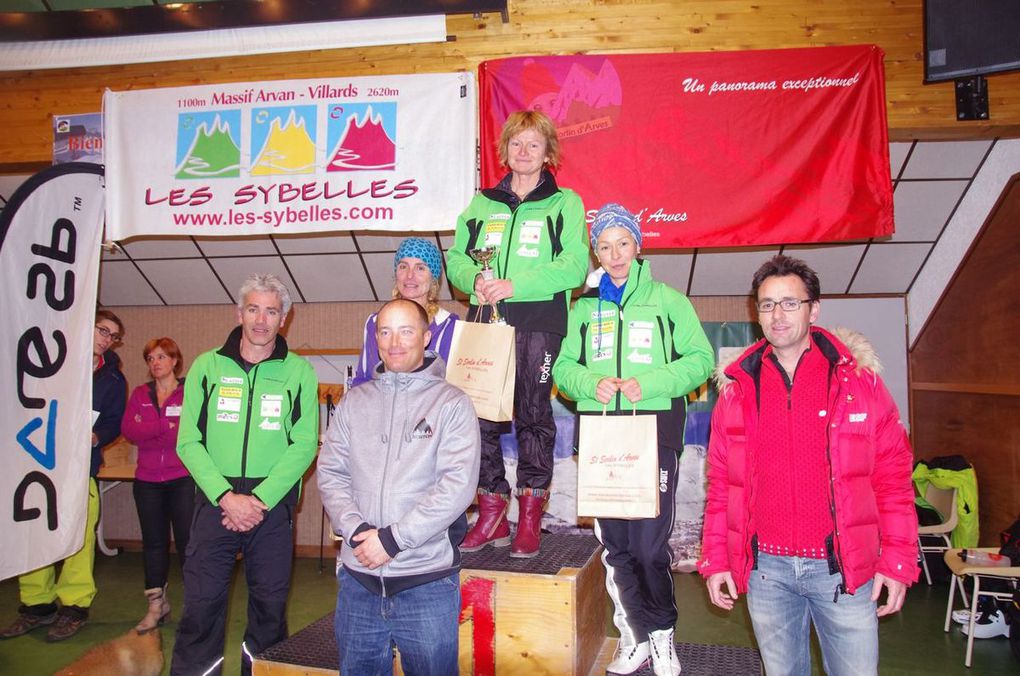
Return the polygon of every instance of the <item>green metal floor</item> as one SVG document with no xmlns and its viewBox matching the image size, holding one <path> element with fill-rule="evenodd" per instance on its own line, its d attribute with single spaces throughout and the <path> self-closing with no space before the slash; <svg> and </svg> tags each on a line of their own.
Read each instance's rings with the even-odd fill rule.
<svg viewBox="0 0 1020 676">
<path fill-rule="evenodd" d="M 946 583 L 929 588 L 923 581 L 909 590 L 904 612 L 880 622 L 881 674 L 967 674 L 974 676 L 1020 673 L 1020 663 L 1013 660 L 1005 637 L 975 642 L 973 669 L 963 667 L 966 638 L 956 627 L 947 635 L 942 630 L 948 587 Z M 76 636 L 63 643 L 47 644 L 42 629 L 20 638 L 0 642 L 0 673 L 22 676 L 47 675 L 71 662 L 94 644 L 114 637 L 130 629 L 144 613 L 142 561 L 140 553 L 124 553 L 112 558 L 97 554 L 96 570 L 99 592 L 93 605 L 89 624 Z M 696 575 L 675 575 L 680 613 L 676 637 L 685 642 L 755 646 L 745 605 L 741 602 L 729 615 L 710 606 L 700 578 Z M 335 600 L 335 587 L 330 560 L 323 575 L 319 573 L 317 559 L 300 559 L 296 563 L 287 618 L 291 631 L 297 631 L 332 610 Z M 239 646 L 245 622 L 245 588 L 242 574 L 238 574 L 232 591 L 227 636 L 226 674 L 236 674 L 239 667 Z M 179 570 L 173 570 L 170 585 L 173 620 L 163 628 L 164 651 L 168 664 L 182 595 Z M 0 582 L 0 624 L 5 625 L 14 619 L 18 603 L 16 579 Z M 816 649 L 815 672 L 822 673 Z"/>
</svg>

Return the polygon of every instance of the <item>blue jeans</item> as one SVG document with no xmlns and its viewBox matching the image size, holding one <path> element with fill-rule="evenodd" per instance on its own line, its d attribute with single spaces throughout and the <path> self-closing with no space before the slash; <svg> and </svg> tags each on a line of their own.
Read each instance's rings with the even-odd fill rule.
<svg viewBox="0 0 1020 676">
<path fill-rule="evenodd" d="M 403 672 L 409 676 L 445 676 L 458 673 L 458 638 L 460 603 L 459 573 L 402 591 L 391 597 L 381 597 L 367 590 L 342 568 L 338 576 L 339 588 L 335 620 L 335 630 L 340 659 L 340 676 L 387 676 L 392 674 L 393 659 L 392 648 L 394 643 L 399 651 Z"/>
<path fill-rule="evenodd" d="M 829 575 L 827 560 L 780 556 L 758 553 L 758 567 L 751 571 L 747 599 L 755 635 L 766 672 L 769 676 L 788 675 L 809 675 L 811 671 L 810 646 L 810 626 L 813 621 L 822 650 L 825 671 L 832 676 L 861 676 L 878 673 L 878 622 L 875 602 L 871 601 L 873 580 L 858 588 L 853 595 L 839 594 L 835 601 L 836 590 L 842 581 L 841 574 Z"/>
</svg>

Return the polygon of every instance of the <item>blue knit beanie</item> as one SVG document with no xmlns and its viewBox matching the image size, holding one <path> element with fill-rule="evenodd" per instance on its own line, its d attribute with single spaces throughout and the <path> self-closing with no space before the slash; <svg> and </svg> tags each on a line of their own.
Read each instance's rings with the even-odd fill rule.
<svg viewBox="0 0 1020 676">
<path fill-rule="evenodd" d="M 596 248 L 598 236 L 606 229 L 612 227 L 622 227 L 630 231 L 637 245 L 641 246 L 642 237 L 640 227 L 635 216 L 624 207 L 616 203 L 607 203 L 599 209 L 594 218 L 591 228 L 591 243 L 592 249 Z"/>
<path fill-rule="evenodd" d="M 439 280 L 442 274 L 441 253 L 435 244 L 427 240 L 416 237 L 411 237 L 403 240 L 399 245 L 394 258 L 394 272 L 402 258 L 416 258 L 422 260 L 428 267 L 434 279 Z"/>
</svg>

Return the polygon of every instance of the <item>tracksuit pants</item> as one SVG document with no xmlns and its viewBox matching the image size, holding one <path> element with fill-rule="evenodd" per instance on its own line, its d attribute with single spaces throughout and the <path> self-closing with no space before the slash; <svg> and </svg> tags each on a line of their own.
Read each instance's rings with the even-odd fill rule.
<svg viewBox="0 0 1020 676">
<path fill-rule="evenodd" d="M 671 569 L 672 555 L 669 539 L 673 529 L 676 485 L 678 470 L 678 451 L 660 444 L 658 449 L 659 461 L 659 517 L 633 520 L 599 518 L 595 520 L 595 534 L 604 547 L 602 559 L 606 569 L 606 587 L 614 605 L 613 621 L 621 635 L 620 645 L 632 645 L 646 641 L 649 632 L 674 627 L 678 618 Z"/>
<path fill-rule="evenodd" d="M 549 489 L 553 470 L 553 452 L 556 434 L 551 402 L 553 381 L 551 369 L 559 353 L 562 336 L 546 332 L 518 330 L 515 335 L 516 346 L 516 374 L 514 398 L 514 424 L 518 445 L 517 488 Z M 479 419 L 481 438 L 481 455 L 479 488 L 492 493 L 509 494 L 510 488 L 506 476 L 499 436 L 507 424 Z"/>
<path fill-rule="evenodd" d="M 178 626 L 170 674 L 191 676 L 198 674 L 209 675 L 222 673 L 227 606 L 231 579 L 238 551 L 242 553 L 248 591 L 247 625 L 242 644 L 242 674 L 250 675 L 252 657 L 287 637 L 287 629 L 285 613 L 293 560 L 292 505 L 282 502 L 266 513 L 263 521 L 249 532 L 239 533 L 228 530 L 221 523 L 221 509 L 200 495 L 197 503 L 184 565 L 184 610 Z"/>
</svg>

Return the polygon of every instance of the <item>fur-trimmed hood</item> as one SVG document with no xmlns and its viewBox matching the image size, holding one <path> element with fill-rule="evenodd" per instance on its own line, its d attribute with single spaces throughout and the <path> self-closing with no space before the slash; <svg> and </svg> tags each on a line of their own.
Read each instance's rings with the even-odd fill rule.
<svg viewBox="0 0 1020 676">
<path fill-rule="evenodd" d="M 883 367 L 872 344 L 863 334 L 845 327 L 834 327 L 831 332 L 819 327 L 811 327 L 812 339 L 819 335 L 827 337 L 841 354 L 843 359 L 853 363 L 855 372 L 866 370 L 877 375 L 881 373 Z M 727 374 L 728 370 L 751 354 L 765 347 L 766 339 L 761 339 L 739 353 L 735 352 L 718 361 L 712 376 L 712 380 L 718 392 L 722 393 L 734 380 L 734 374 Z"/>
</svg>

